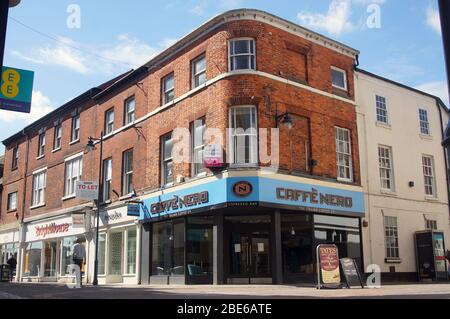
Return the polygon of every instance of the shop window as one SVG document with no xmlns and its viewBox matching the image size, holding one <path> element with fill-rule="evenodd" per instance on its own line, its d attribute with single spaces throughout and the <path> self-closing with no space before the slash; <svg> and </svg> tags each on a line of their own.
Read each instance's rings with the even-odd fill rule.
<svg viewBox="0 0 450 319">
<path fill-rule="evenodd" d="M 65 172 L 66 176 L 65 181 L 65 191 L 64 196 L 67 197 L 74 196 L 76 191 L 76 182 L 80 180 L 81 180 L 82 172 L 82 157 L 79 157 L 72 160 L 66 161 L 66 165 Z"/>
<path fill-rule="evenodd" d="M 186 270 L 188 277 L 188 283 L 212 283 L 213 265 L 213 239 L 212 218 L 204 217 L 190 217 L 188 221 L 186 240 Z"/>
<path fill-rule="evenodd" d="M 123 236 L 123 232 L 112 232 L 109 236 L 109 275 L 122 275 L 122 256 Z"/>
<path fill-rule="evenodd" d="M 126 273 L 129 274 L 135 274 L 136 272 L 136 257 L 137 245 L 137 233 L 136 228 L 131 228 L 127 230 L 127 242 L 126 247 L 127 251 L 126 256 Z"/>
<path fill-rule="evenodd" d="M 184 234 L 184 221 L 168 221 L 170 222 L 157 223 L 153 224 L 152 241 L 152 275 L 164 275 L 168 276 L 177 275 L 184 275 L 184 253 L 185 249 L 184 245 L 185 241 Z"/>
<path fill-rule="evenodd" d="M 44 276 L 47 277 L 54 277 L 56 276 L 57 266 L 57 245 L 56 241 L 54 242 L 45 242 L 44 245 Z"/>
<path fill-rule="evenodd" d="M 28 243 L 25 250 L 24 271 L 24 277 L 37 277 L 41 275 L 41 260 L 42 246 L 42 242 L 35 242 L 33 243 Z"/>
<path fill-rule="evenodd" d="M 173 160 L 172 153 L 173 145 L 172 132 L 165 135 L 161 138 L 161 171 L 162 169 L 161 176 L 161 185 L 165 185 L 173 182 Z"/>
<path fill-rule="evenodd" d="M 99 233 L 98 253 L 98 275 L 105 275 L 105 264 L 106 244 L 106 233 Z"/>
<path fill-rule="evenodd" d="M 192 152 L 192 176 L 196 176 L 200 174 L 205 172 L 204 159 L 204 155 L 205 141 L 204 137 L 205 129 L 205 119 L 201 118 L 192 123 L 191 122 Z"/>
<path fill-rule="evenodd" d="M 256 68 L 255 39 L 234 39 L 229 42 L 229 59 L 230 71 L 239 70 L 255 70 Z"/>
<path fill-rule="evenodd" d="M 230 112 L 231 136 L 230 140 L 231 144 L 230 147 L 231 163 L 237 165 L 257 165 L 258 161 L 258 144 L 257 121 L 257 110 L 255 106 L 240 106 L 238 107 L 231 107 Z"/>
<path fill-rule="evenodd" d="M 9 258 L 13 256 L 14 255 L 16 255 L 16 259 L 17 261 L 17 256 L 18 244 L 10 243 L 11 244 L 1 245 L 0 246 L 0 255 L 1 259 L 0 260 L 0 264 L 6 264 Z"/>
<path fill-rule="evenodd" d="M 61 246 L 61 255 L 60 268 L 60 272 L 62 276 L 66 276 L 70 275 L 68 266 L 72 264 L 73 264 L 72 253 L 73 255 L 73 248 L 78 238 L 76 237 L 67 237 L 63 239 L 62 239 L 60 244 Z M 84 246 L 87 243 L 83 243 Z"/>
</svg>

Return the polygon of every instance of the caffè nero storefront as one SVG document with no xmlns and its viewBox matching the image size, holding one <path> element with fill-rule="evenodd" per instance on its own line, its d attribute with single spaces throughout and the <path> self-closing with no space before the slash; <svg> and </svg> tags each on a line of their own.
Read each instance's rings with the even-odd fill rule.
<svg viewBox="0 0 450 319">
<path fill-rule="evenodd" d="M 364 196 L 360 187 L 278 174 L 248 173 L 228 173 L 220 178 L 212 177 L 154 194 L 142 199 L 139 214 L 142 232 L 141 284 L 252 284 L 313 283 L 315 279 L 315 248 L 320 244 L 335 244 L 339 249 L 340 257 L 352 257 L 362 266 L 361 219 L 364 215 Z"/>
</svg>

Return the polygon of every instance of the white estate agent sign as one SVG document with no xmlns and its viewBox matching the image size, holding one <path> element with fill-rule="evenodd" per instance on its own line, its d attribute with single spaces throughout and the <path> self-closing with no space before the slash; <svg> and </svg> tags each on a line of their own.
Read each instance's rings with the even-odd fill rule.
<svg viewBox="0 0 450 319">
<path fill-rule="evenodd" d="M 76 198 L 78 198 L 84 200 L 96 200 L 98 197 L 98 192 L 99 186 L 97 182 L 77 181 L 76 184 Z"/>
</svg>

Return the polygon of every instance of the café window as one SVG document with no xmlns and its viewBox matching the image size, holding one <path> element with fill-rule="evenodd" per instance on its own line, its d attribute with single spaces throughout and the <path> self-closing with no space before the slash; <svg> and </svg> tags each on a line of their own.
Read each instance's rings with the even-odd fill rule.
<svg viewBox="0 0 450 319">
<path fill-rule="evenodd" d="M 111 195 L 112 175 L 112 158 L 108 158 L 103 161 L 103 201 L 106 201 L 111 199 Z"/>
<path fill-rule="evenodd" d="M 172 153 L 173 145 L 172 132 L 165 135 L 161 138 L 161 171 L 161 185 L 165 185 L 173 182 L 173 160 Z"/>
<path fill-rule="evenodd" d="M 65 197 L 67 197 L 74 196 L 76 191 L 76 182 L 81 180 L 82 172 L 82 157 L 79 157 L 72 160 L 70 160 L 66 161 L 65 175 Z"/>
<path fill-rule="evenodd" d="M 229 119 L 231 126 L 230 149 L 231 163 L 237 165 L 257 165 L 258 161 L 258 143 L 257 120 L 257 110 L 255 106 L 239 106 L 230 108 L 230 119 Z"/>
<path fill-rule="evenodd" d="M 54 132 L 54 143 L 53 147 L 54 151 L 61 149 L 62 130 L 62 125 L 60 124 L 56 126 L 55 125 Z"/>
<path fill-rule="evenodd" d="M 152 276 L 169 276 L 184 275 L 184 267 L 185 249 L 184 245 L 185 241 L 185 226 L 183 220 L 172 220 L 174 221 L 162 222 L 153 224 L 152 239 Z"/>
<path fill-rule="evenodd" d="M 234 39 L 229 42 L 229 63 L 231 71 L 238 70 L 256 70 L 255 39 Z"/>
<path fill-rule="evenodd" d="M 17 192 L 13 192 L 13 193 L 8 194 L 7 205 L 7 210 L 8 212 L 15 211 L 17 208 L 17 198 L 18 194 Z"/>
<path fill-rule="evenodd" d="M 80 115 L 78 115 L 72 118 L 72 127 L 71 138 L 71 142 L 75 142 L 79 140 L 80 138 Z"/>
<path fill-rule="evenodd" d="M 186 236 L 186 268 L 187 282 L 190 284 L 200 283 L 207 284 L 212 284 L 213 266 L 213 217 L 190 217 L 187 219 Z"/>
<path fill-rule="evenodd" d="M 132 193 L 133 191 L 133 149 L 126 151 L 123 154 L 123 162 L 122 183 L 122 195 L 127 195 Z"/>
<path fill-rule="evenodd" d="M 192 123 L 191 122 L 192 152 L 192 176 L 196 176 L 200 174 L 205 172 L 204 159 L 205 137 L 204 138 L 205 130 L 205 119 L 201 118 Z"/>
</svg>

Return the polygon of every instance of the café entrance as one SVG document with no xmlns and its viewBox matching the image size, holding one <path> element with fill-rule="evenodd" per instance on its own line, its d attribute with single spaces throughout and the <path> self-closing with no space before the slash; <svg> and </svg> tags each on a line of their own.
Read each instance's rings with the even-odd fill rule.
<svg viewBox="0 0 450 319">
<path fill-rule="evenodd" d="M 271 233 L 271 215 L 262 215 L 260 216 L 233 216 L 225 217 L 225 236 L 224 240 L 225 248 L 224 254 L 228 260 L 228 274 L 227 283 L 232 284 L 272 284 L 272 269 L 271 264 L 272 260 Z"/>
</svg>

